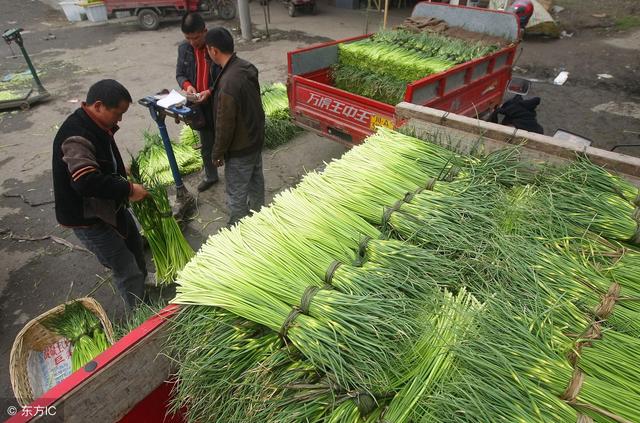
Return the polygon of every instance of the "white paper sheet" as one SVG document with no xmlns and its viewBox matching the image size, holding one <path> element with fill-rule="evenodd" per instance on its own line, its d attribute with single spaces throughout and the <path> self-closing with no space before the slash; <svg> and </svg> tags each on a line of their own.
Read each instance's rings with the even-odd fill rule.
<svg viewBox="0 0 640 423">
<path fill-rule="evenodd" d="M 177 90 L 172 90 L 169 94 L 156 103 L 161 107 L 166 108 L 176 105 L 181 105 L 185 103 L 187 99 L 181 94 Z"/>
</svg>

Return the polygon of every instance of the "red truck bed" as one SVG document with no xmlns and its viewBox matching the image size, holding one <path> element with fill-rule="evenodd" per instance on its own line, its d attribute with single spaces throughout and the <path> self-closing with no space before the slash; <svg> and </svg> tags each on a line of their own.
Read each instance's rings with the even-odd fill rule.
<svg viewBox="0 0 640 423">
<path fill-rule="evenodd" d="M 413 18 L 427 16 L 442 19 L 451 26 L 457 26 L 472 31 L 502 37 L 511 42 L 508 46 L 490 55 L 458 65 L 446 71 L 430 75 L 409 84 L 405 93 L 404 102 L 427 106 L 468 116 L 477 116 L 501 103 L 505 89 L 511 77 L 512 65 L 515 58 L 519 28 L 516 16 L 504 12 L 431 3 L 418 3 L 412 13 Z M 344 91 L 334 87 L 330 72 L 331 66 L 338 62 L 338 45 L 370 37 L 366 35 L 358 37 L 330 42 L 294 51 L 288 53 L 288 91 L 291 114 L 297 124 L 307 129 L 347 144 L 359 143 L 379 125 L 397 127 L 403 123 L 395 117 L 395 106 Z"/>
<path fill-rule="evenodd" d="M 7 423 L 19 423 L 39 421 L 57 421 L 85 423 L 113 422 L 124 423 L 182 423 L 184 419 L 181 413 L 166 415 L 173 385 L 170 379 L 172 364 L 166 356 L 162 355 L 162 343 L 166 333 L 168 320 L 177 312 L 179 305 L 169 305 L 118 341 L 111 347 L 30 404 L 16 411 L 15 415 Z"/>
<path fill-rule="evenodd" d="M 123 10 L 136 10 L 146 8 L 162 8 L 171 7 L 180 10 L 198 11 L 199 0 L 117 0 L 104 0 L 105 5 L 109 14 L 114 11 Z"/>
<path fill-rule="evenodd" d="M 115 422 L 124 423 L 180 423 L 186 420 L 182 413 L 166 415 L 173 385 L 170 381 L 175 365 L 163 353 L 164 340 L 169 330 L 169 321 L 178 310 L 178 305 L 169 305 L 121 339 L 83 368 L 79 370 L 24 408 L 14 410 L 17 414 L 6 423 L 46 422 L 57 421 L 87 423 Z M 401 102 L 396 111 L 399 118 L 421 122 L 422 127 L 432 132 L 451 134 L 456 139 L 456 148 L 463 152 L 474 151 L 481 140 L 484 151 L 488 153 L 511 146 L 514 139 L 522 143 L 521 158 L 548 163 L 560 163 L 574 159 L 579 155 L 586 155 L 590 161 L 617 173 L 640 187 L 640 159 L 567 141 L 562 141 L 546 136 L 491 123 L 474 120 L 465 117 Z"/>
</svg>

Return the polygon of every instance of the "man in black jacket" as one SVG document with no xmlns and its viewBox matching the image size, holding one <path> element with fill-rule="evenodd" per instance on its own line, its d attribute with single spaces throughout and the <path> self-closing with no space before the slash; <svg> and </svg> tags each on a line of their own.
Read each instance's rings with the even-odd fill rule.
<svg viewBox="0 0 640 423">
<path fill-rule="evenodd" d="M 178 46 L 178 58 L 176 68 L 176 79 L 179 85 L 186 93 L 197 97 L 194 103 L 200 106 L 205 119 L 205 126 L 198 128 L 200 137 L 201 149 L 205 174 L 203 181 L 198 186 L 198 190 L 203 191 L 209 188 L 218 181 L 218 175 L 217 168 L 213 163 L 211 156 L 214 140 L 214 123 L 212 118 L 211 97 L 211 88 L 221 69 L 211 61 L 207 54 L 205 43 L 205 37 L 207 30 L 203 18 L 198 13 L 189 13 L 183 17 L 181 27 L 185 40 Z"/>
<path fill-rule="evenodd" d="M 128 306 L 132 307 L 143 297 L 145 280 L 147 273 L 142 244 L 142 240 L 128 207 L 128 201 L 139 201 L 149 195 L 142 185 L 130 183 L 127 179 L 124 165 L 113 136 L 123 115 L 127 111 L 132 100 L 127 89 L 115 80 L 102 80 L 92 85 L 88 92 L 86 102 L 65 120 L 54 138 L 52 166 L 56 218 L 60 225 L 72 228 L 78 238 L 98 259 L 105 266 L 112 270 L 115 283 Z"/>
<path fill-rule="evenodd" d="M 206 38 L 207 50 L 212 60 L 223 68 L 214 85 L 213 115 L 216 127 L 213 160 L 217 167 L 225 165 L 225 186 L 230 217 L 228 224 L 233 225 L 252 210 L 257 211 L 264 205 L 264 182 L 261 153 L 264 142 L 264 131 L 265 117 L 260 94 L 258 71 L 254 65 L 235 56 L 233 39 L 229 31 L 220 27 L 208 31 Z"/>
</svg>

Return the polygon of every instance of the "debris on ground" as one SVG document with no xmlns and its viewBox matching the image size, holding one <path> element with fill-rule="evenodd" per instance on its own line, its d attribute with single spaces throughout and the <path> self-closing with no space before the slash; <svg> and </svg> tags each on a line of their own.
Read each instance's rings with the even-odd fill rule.
<svg viewBox="0 0 640 423">
<path fill-rule="evenodd" d="M 564 85 L 564 83 L 568 80 L 569 72 L 565 71 L 563 71 L 559 73 L 553 81 L 553 84 L 556 85 Z"/>
</svg>

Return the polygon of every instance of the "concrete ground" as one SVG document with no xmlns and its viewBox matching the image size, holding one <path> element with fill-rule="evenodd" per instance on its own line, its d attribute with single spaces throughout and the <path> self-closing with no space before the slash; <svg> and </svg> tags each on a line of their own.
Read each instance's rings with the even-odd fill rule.
<svg viewBox="0 0 640 423">
<path fill-rule="evenodd" d="M 105 308 L 115 322 L 123 317 L 122 304 L 109 283 L 108 274 L 91 255 L 48 239 L 33 240 L 51 235 L 78 244 L 71 231 L 57 225 L 53 211 L 50 168 L 52 140 L 60 123 L 77 107 L 92 83 L 103 78 L 116 78 L 126 85 L 136 99 L 165 88 L 175 88 L 174 70 L 177 45 L 182 38 L 177 22 L 164 23 L 157 32 L 141 32 L 133 21 L 127 20 L 98 25 L 85 22 L 69 24 L 60 12 L 37 0 L 22 1 L 19 8 L 13 0 L 0 0 L 0 28 L 23 26 L 25 44 L 47 88 L 53 95 L 51 101 L 33 106 L 29 111 L 0 112 L 0 244 L 2 273 L 0 277 L 0 417 L 14 401 L 8 377 L 9 354 L 15 335 L 30 319 L 68 299 L 92 294 Z M 640 143 L 640 87 L 637 82 L 640 71 L 638 32 L 632 29 L 620 32 L 614 27 L 584 27 L 579 24 L 567 26 L 575 35 L 559 40 L 527 37 L 515 73 L 536 80 L 531 93 L 543 97 L 538 116 L 547 134 L 562 128 L 590 137 L 596 146 L 610 148 L 617 144 Z M 366 15 L 364 11 L 336 9 L 322 0 L 317 16 L 305 15 L 290 19 L 281 3 L 271 2 L 270 39 L 238 44 L 238 54 L 254 63 L 259 69 L 261 82 L 286 81 L 286 51 L 323 41 L 358 35 L 364 32 Z M 305 172 L 341 155 L 345 147 L 306 132 L 279 149 L 263 152 L 268 199 L 278 192 L 295 184 Z M 222 183 L 198 197 L 198 215 L 186 228 L 187 239 L 197 249 L 208 235 L 215 233 L 226 221 Z M 135 153 L 142 145 L 142 131 L 155 129 L 146 109 L 134 104 L 125 117 L 117 137 L 122 152 Z M 0 76 L 26 69 L 21 57 L 14 58 L 8 48 L 0 46 Z M 255 34 L 259 37 L 265 30 L 263 10 L 255 0 L 250 5 Z M 410 14 L 410 9 L 393 9 L 390 18 L 391 26 L 399 23 Z M 560 70 L 570 71 L 569 80 L 563 87 L 549 83 Z M 380 27 L 381 14 L 371 13 L 369 31 Z M 193 193 L 199 180 L 199 175 L 186 177 L 186 184 Z M 224 25 L 237 31 L 238 22 L 211 21 L 209 25 Z M 626 148 L 625 153 L 640 155 L 640 148 Z M 176 137 L 178 126 L 169 123 L 170 134 Z"/>
</svg>

